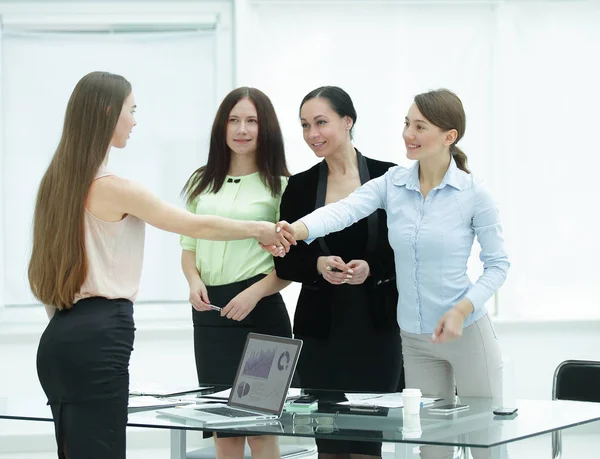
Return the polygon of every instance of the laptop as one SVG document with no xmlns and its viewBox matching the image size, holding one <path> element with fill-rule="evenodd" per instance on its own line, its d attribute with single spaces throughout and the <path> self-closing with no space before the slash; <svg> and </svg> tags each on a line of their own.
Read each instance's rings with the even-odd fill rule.
<svg viewBox="0 0 600 459">
<path fill-rule="evenodd" d="M 297 363 L 302 345 L 302 340 L 253 333 L 249 332 L 227 404 L 205 404 L 192 407 L 186 406 L 157 410 L 160 414 L 180 419 L 198 421 L 207 426 L 227 426 L 233 424 L 258 423 L 265 421 L 277 422 L 281 416 Z"/>
</svg>

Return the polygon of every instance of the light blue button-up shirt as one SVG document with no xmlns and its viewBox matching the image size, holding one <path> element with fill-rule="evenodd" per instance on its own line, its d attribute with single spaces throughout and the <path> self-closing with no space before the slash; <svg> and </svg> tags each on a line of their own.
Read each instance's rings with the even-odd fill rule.
<svg viewBox="0 0 600 459">
<path fill-rule="evenodd" d="M 412 168 L 392 167 L 384 175 L 366 183 L 344 199 L 321 208 L 301 219 L 309 231 L 308 243 L 319 237 L 341 230 L 381 208 L 386 211 L 390 243 L 395 253 L 396 279 L 399 295 L 397 316 L 400 329 L 412 333 L 432 333 L 442 315 L 465 297 L 473 303 L 474 311 L 464 322 L 465 328 L 486 314 L 485 303 L 504 282 L 509 265 L 497 208 L 491 195 L 483 183 L 457 168 L 453 158 L 442 182 L 423 199 L 418 176 L 418 161 Z M 476 235 L 481 248 L 480 257 L 485 271 L 474 284 L 467 275 L 467 262 Z"/>
</svg>

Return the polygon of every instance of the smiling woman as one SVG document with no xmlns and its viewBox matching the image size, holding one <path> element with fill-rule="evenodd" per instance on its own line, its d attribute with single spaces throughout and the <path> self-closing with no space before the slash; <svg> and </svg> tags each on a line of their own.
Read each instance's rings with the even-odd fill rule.
<svg viewBox="0 0 600 459">
<path fill-rule="evenodd" d="M 193 309 L 194 347 L 198 379 L 200 384 L 232 385 L 248 332 L 291 337 L 291 326 L 285 305 L 279 291 L 290 283 L 277 278 L 273 269 L 273 258 L 261 250 L 254 241 L 217 242 L 182 236 L 182 268 L 189 285 L 189 299 Z M 218 110 L 213 124 L 207 163 L 192 174 L 182 192 L 190 211 L 204 215 L 230 216 L 249 221 L 264 219 L 275 222 L 279 219 L 279 204 L 289 176 L 285 158 L 282 134 L 274 108 L 268 97 L 258 89 L 243 87 L 231 92 L 225 97 Z M 214 436 L 218 455 L 242 459 L 245 441 L 244 437 L 230 437 L 220 434 Z M 254 457 L 279 457 L 279 452 L 276 437 L 253 436 L 247 438 Z M 222 307 L 220 312 L 214 309 L 214 305 Z"/>
<path fill-rule="evenodd" d="M 278 277 L 302 283 L 294 319 L 294 334 L 304 342 L 298 365 L 298 371 L 303 387 L 344 391 L 393 392 L 403 389 L 401 341 L 396 316 L 397 291 L 394 280 L 394 258 L 388 239 L 386 211 L 375 209 L 367 219 L 309 245 L 301 243 L 291 249 L 289 255 L 275 261 Z M 375 160 L 364 156 L 352 145 L 352 132 L 358 117 L 350 96 L 340 87 L 326 86 L 315 89 L 305 96 L 300 105 L 300 123 L 305 142 L 322 162 L 292 177 L 281 202 L 281 218 L 293 221 L 321 206 L 341 200 L 370 179 L 383 175 L 394 164 Z M 319 458 L 325 459 L 341 455 L 360 455 L 381 456 L 381 443 L 317 439 Z"/>
</svg>

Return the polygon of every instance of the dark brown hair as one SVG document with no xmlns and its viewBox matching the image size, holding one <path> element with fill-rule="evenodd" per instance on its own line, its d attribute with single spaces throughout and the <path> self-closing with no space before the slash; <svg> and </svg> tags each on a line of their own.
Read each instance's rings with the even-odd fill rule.
<svg viewBox="0 0 600 459">
<path fill-rule="evenodd" d="M 230 113 L 236 104 L 241 100 L 245 98 L 249 99 L 256 108 L 258 121 L 258 132 L 256 158 L 256 164 L 262 181 L 270 190 L 274 198 L 282 193 L 281 182 L 281 176 L 290 177 L 287 167 L 282 132 L 273 106 L 269 98 L 261 91 L 255 88 L 245 87 L 240 87 L 229 93 L 220 104 L 212 127 L 207 164 L 196 170 L 189 178 L 181 191 L 181 195 L 190 203 L 205 190 L 212 193 L 217 193 L 222 187 L 229 169 L 231 157 L 231 153 L 226 140 L 226 131 Z"/>
<path fill-rule="evenodd" d="M 455 129 L 458 134 L 456 139 L 450 147 L 450 151 L 455 160 L 457 167 L 467 173 L 470 173 L 467 162 L 467 155 L 455 145 L 464 135 L 466 127 L 466 117 L 461 100 L 452 92 L 446 89 L 440 89 L 416 95 L 414 99 L 415 104 L 422 115 L 430 122 L 444 131 Z"/>
<path fill-rule="evenodd" d="M 351 140 L 353 137 L 353 130 L 357 120 L 357 113 L 349 94 L 341 88 L 336 86 L 323 86 L 313 90 L 306 95 L 301 102 L 299 111 L 301 111 L 303 105 L 308 101 L 314 98 L 321 98 L 327 100 L 331 108 L 342 118 L 346 116 L 350 117 L 352 119 L 353 123 L 349 133 Z"/>
<path fill-rule="evenodd" d="M 84 232 L 84 209 L 90 186 L 107 154 L 124 102 L 131 92 L 131 84 L 121 76 L 105 72 L 93 72 L 84 76 L 76 85 L 67 105 L 62 135 L 54 155 L 41 181 L 38 191 L 33 222 L 33 247 L 28 269 L 28 278 L 33 295 L 45 305 L 53 305 L 59 309 L 70 308 L 87 275 L 87 261 Z"/>
</svg>

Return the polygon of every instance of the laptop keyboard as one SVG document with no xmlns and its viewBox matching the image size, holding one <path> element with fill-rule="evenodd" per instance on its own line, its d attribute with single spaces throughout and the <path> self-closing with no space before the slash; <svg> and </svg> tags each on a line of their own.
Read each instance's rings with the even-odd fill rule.
<svg viewBox="0 0 600 459">
<path fill-rule="evenodd" d="M 227 407 L 208 407 L 197 410 L 199 411 L 235 418 L 253 416 L 259 416 L 255 413 L 249 412 L 231 408 Z"/>
</svg>

